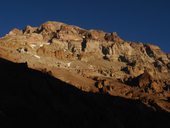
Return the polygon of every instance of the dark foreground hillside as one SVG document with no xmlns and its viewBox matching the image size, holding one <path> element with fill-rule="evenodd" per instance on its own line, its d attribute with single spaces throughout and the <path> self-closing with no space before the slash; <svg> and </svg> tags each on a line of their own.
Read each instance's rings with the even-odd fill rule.
<svg viewBox="0 0 170 128">
<path fill-rule="evenodd" d="M 55 127 L 60 128 L 66 127 L 81 128 L 96 127 L 107 128 L 111 127 L 118 128 L 125 128 L 134 127 L 138 128 L 155 127 L 159 127 L 166 128 L 170 127 L 170 114 L 163 111 L 155 111 L 152 109 L 137 101 L 128 100 L 120 97 L 112 97 L 107 95 L 87 93 L 81 91 L 76 88 L 50 76 L 34 70 L 28 69 L 26 64 L 17 64 L 1 59 L 0 60 L 0 128 L 29 127 Z"/>
</svg>

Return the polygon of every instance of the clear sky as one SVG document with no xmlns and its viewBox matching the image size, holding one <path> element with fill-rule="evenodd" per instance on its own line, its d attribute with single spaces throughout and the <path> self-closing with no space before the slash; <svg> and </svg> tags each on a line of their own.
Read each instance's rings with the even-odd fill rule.
<svg viewBox="0 0 170 128">
<path fill-rule="evenodd" d="M 152 43 L 160 46 L 165 52 L 170 53 L 170 0 L 0 0 L 0 36 L 2 36 L 9 32 L 12 28 L 16 28 L 23 29 L 26 25 L 37 26 L 47 21 L 58 21 L 63 22 L 69 24 L 76 25 L 86 29 L 98 29 L 103 30 L 109 32 L 116 32 L 124 39 L 130 41 L 135 41 L 147 43 Z"/>
</svg>

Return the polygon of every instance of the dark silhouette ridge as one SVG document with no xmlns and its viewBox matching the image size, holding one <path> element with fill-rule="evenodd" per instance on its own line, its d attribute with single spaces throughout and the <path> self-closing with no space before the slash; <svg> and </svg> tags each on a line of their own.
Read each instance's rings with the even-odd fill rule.
<svg viewBox="0 0 170 128">
<path fill-rule="evenodd" d="M 134 101 L 126 99 L 119 97 L 113 97 L 108 95 L 100 94 L 87 93 L 83 92 L 76 88 L 46 74 L 27 68 L 26 64 L 17 64 L 1 59 L 0 60 L 0 127 L 3 128 L 24 127 L 62 127 L 85 128 L 90 127 L 123 128 L 136 127 L 140 128 L 153 127 L 170 127 L 170 114 L 160 110 L 156 112 L 152 109 L 146 106 L 138 101 Z"/>
</svg>

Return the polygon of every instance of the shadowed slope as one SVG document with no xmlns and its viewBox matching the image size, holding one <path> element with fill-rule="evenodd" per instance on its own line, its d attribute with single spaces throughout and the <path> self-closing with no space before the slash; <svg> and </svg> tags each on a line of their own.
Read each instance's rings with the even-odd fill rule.
<svg viewBox="0 0 170 128">
<path fill-rule="evenodd" d="M 87 93 L 81 91 L 76 88 L 61 81 L 50 76 L 37 71 L 33 70 L 27 68 L 26 64 L 15 64 L 5 60 L 0 59 L 0 122 L 0 127 L 11 128 L 17 126 L 28 127 L 32 126 L 43 127 L 72 127 L 76 128 L 85 127 L 113 127 L 117 128 L 136 127 L 154 127 L 156 126 L 161 127 L 170 126 L 169 120 L 170 116 L 169 114 L 161 111 L 157 112 L 154 111 L 143 104 L 137 101 L 128 100 L 123 98 L 117 97 L 112 97 L 107 95 Z"/>
</svg>

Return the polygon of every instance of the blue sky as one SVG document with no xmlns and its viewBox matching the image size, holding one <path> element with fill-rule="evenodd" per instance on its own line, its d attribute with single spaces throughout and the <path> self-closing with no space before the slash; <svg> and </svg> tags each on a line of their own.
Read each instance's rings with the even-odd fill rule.
<svg viewBox="0 0 170 128">
<path fill-rule="evenodd" d="M 58 21 L 79 26 L 83 28 L 90 29 L 98 29 L 103 30 L 109 32 L 116 32 L 124 39 L 130 41 L 135 41 L 155 44 L 160 46 L 164 52 L 170 53 L 170 0 L 26 0 L 1 0 L 0 9 L 0 36 L 2 36 L 9 32 L 12 28 L 16 28 L 23 29 L 26 25 L 37 26 L 47 21 Z"/>
</svg>

